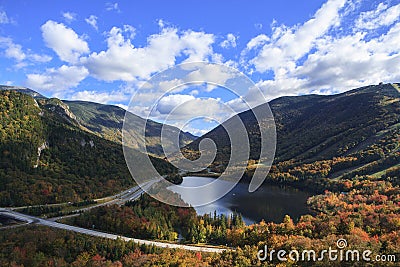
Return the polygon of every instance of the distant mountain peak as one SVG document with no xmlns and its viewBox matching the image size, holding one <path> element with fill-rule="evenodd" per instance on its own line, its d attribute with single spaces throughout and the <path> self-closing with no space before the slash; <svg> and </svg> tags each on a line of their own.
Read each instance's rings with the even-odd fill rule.
<svg viewBox="0 0 400 267">
<path fill-rule="evenodd" d="M 0 90 L 11 90 L 26 94 L 31 96 L 36 99 L 41 99 L 41 98 L 45 99 L 46 97 L 35 91 L 29 88 L 24 87 L 16 86 L 0 85 Z"/>
<path fill-rule="evenodd" d="M 398 83 L 382 84 L 367 86 L 332 95 L 310 95 L 281 97 L 268 102 L 273 113 L 277 132 L 277 143 L 275 157 L 275 164 L 287 164 L 291 166 L 333 159 L 340 157 L 352 156 L 367 164 L 373 162 L 369 153 L 377 147 L 383 147 L 383 143 L 392 146 L 384 156 L 378 153 L 373 156 L 379 158 L 383 162 L 386 156 L 390 158 L 398 148 L 396 136 L 399 132 L 400 118 L 400 87 Z M 230 160 L 230 139 L 221 124 L 212 130 L 185 147 L 184 151 L 189 158 L 198 156 L 198 145 L 205 138 L 209 138 L 214 141 L 218 149 L 216 158 L 212 165 L 217 171 L 219 164 L 226 165 Z M 250 160 L 257 160 L 260 151 L 259 128 L 263 118 L 256 119 L 252 111 L 248 110 L 238 114 L 249 134 L 250 146 Z M 381 171 L 384 167 L 380 161 L 373 164 L 378 164 Z M 261 108 L 266 104 L 262 104 L 254 109 Z M 223 123 L 229 123 L 230 119 Z"/>
</svg>

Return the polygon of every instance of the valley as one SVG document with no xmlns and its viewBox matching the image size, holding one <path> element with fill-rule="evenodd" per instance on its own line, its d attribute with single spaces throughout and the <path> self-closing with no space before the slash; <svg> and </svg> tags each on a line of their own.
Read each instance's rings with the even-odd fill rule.
<svg viewBox="0 0 400 267">
<path fill-rule="evenodd" d="M 91 240 L 86 242 L 111 242 L 96 250 L 104 254 L 111 246 L 115 251 L 130 245 L 131 249 L 119 255 L 112 254 L 114 260 L 120 260 L 136 250 L 136 258 L 162 260 L 155 255 L 164 255 L 169 249 L 188 250 L 183 257 L 198 263 L 225 262 L 226 265 L 250 263 L 255 266 L 263 266 L 253 254 L 265 244 L 280 249 L 304 246 L 322 248 L 324 244 L 332 244 L 340 237 L 346 238 L 349 244 L 366 247 L 375 253 L 383 252 L 398 255 L 400 227 L 399 207 L 400 143 L 400 94 L 397 84 L 380 84 L 355 89 L 341 94 L 326 96 L 311 95 L 279 98 L 269 103 L 275 118 L 277 133 L 277 149 L 273 164 L 264 184 L 254 193 L 247 193 L 248 184 L 256 167 L 260 165 L 259 127 L 265 127 L 266 121 L 258 125 L 250 110 L 237 115 L 243 120 L 250 139 L 250 157 L 241 183 L 226 197 L 207 207 L 186 208 L 169 206 L 151 198 L 135 184 L 125 164 L 120 138 L 124 111 L 117 107 L 78 101 L 73 102 L 46 98 L 30 90 L 4 87 L 0 92 L 1 136 L 0 200 L 3 214 L 28 223 L 9 227 L 3 225 L 4 239 L 14 236 L 13 241 L 2 245 L 2 251 L 18 248 L 27 249 L 22 235 L 46 231 L 51 237 Z M 188 158 L 193 160 L 199 155 L 198 146 L 202 139 L 211 138 L 218 148 L 216 157 L 205 176 L 223 173 L 229 159 L 229 139 L 222 126 L 218 126 L 199 138 L 180 132 L 182 152 Z M 163 158 L 160 148 L 161 124 L 151 122 L 148 140 L 151 160 L 160 173 L 178 185 L 190 180 L 190 176 L 182 178 L 177 169 Z M 190 204 L 190 199 L 172 189 L 162 193 Z M 76 261 L 87 250 L 83 246 L 68 262 Z M 132 143 L 129 148 L 139 155 L 144 150 Z M 195 177 L 200 182 L 211 181 L 215 178 Z M 150 188 L 156 182 L 152 180 L 142 187 Z M 3 253 L 0 258 L 8 260 L 8 254 Z M 23 257 L 19 254 L 15 258 L 22 263 Z M 32 254 L 43 252 L 43 247 Z M 66 259 L 61 253 L 56 258 Z M 178 131 L 171 126 L 168 131 Z M 77 232 L 69 234 L 63 230 Z M 81 233 L 91 237 L 80 237 Z"/>
</svg>

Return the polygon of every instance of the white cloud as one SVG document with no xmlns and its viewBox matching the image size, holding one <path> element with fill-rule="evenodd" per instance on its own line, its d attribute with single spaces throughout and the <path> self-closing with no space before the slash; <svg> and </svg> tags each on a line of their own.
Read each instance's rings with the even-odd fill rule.
<svg viewBox="0 0 400 267">
<path fill-rule="evenodd" d="M 310 55 L 303 65 L 298 67 L 294 73 L 295 76 L 301 77 L 307 77 L 309 81 L 305 85 L 309 87 L 325 88 L 329 87 L 346 89 L 367 84 L 375 84 L 383 81 L 387 82 L 394 81 L 400 75 L 400 45 L 398 41 L 398 37 L 400 33 L 400 22 L 390 31 L 377 38 L 370 40 L 365 40 L 365 34 L 359 33 L 352 35 L 346 36 L 333 40 L 321 40 L 317 50 L 314 54 Z"/>
<path fill-rule="evenodd" d="M 19 62 L 24 60 L 26 58 L 26 54 L 22 51 L 22 46 L 18 44 L 10 43 L 5 51 L 5 56 L 9 58 L 12 58 Z"/>
<path fill-rule="evenodd" d="M 7 24 L 11 22 L 11 21 L 8 17 L 5 11 L 0 10 L 0 24 Z"/>
<path fill-rule="evenodd" d="M 189 30 L 190 31 L 185 31 L 179 40 L 180 44 L 183 53 L 189 57 L 183 62 L 204 61 L 210 56 L 213 56 L 213 50 L 212 45 L 215 39 L 213 34 L 209 34 L 202 32 L 197 32 Z M 215 62 L 215 58 L 214 59 Z"/>
<path fill-rule="evenodd" d="M 48 62 L 52 60 L 52 57 L 47 55 L 32 54 L 28 54 L 28 58 L 35 62 L 39 62 L 43 63 Z"/>
<path fill-rule="evenodd" d="M 65 26 L 64 24 L 55 22 L 50 20 L 41 26 L 42 34 L 44 40 L 47 46 L 48 47 L 54 50 L 61 60 L 70 63 L 76 63 L 79 57 L 85 54 L 90 52 L 87 42 L 83 38 L 78 36 L 72 29 Z"/>
<path fill-rule="evenodd" d="M 62 15 L 66 22 L 69 23 L 70 23 L 76 20 L 77 14 L 72 12 L 63 12 Z"/>
<path fill-rule="evenodd" d="M 388 8 L 388 5 L 380 2 L 376 9 L 370 11 L 362 12 L 356 22 L 356 27 L 359 29 L 366 29 L 371 30 L 376 29 L 382 26 L 387 26 L 391 25 L 399 19 L 400 15 L 400 4 Z"/>
<path fill-rule="evenodd" d="M 179 56 L 186 56 L 185 61 L 200 61 L 210 59 L 214 57 L 212 46 L 214 39 L 213 35 L 202 32 L 186 31 L 180 34 L 176 28 L 165 28 L 158 34 L 150 35 L 147 39 L 147 46 L 136 48 L 131 42 L 133 28 L 125 26 L 123 30 L 117 27 L 113 27 L 108 34 L 107 43 L 109 49 L 99 52 L 94 52 L 87 57 L 82 59 L 82 63 L 87 67 L 92 75 L 99 79 L 109 81 L 121 80 L 124 81 L 134 81 L 138 79 L 148 79 L 151 75 L 174 65 Z M 124 33 L 129 34 L 128 38 L 124 37 Z"/>
<path fill-rule="evenodd" d="M 123 31 L 129 34 L 129 39 L 133 40 L 136 34 L 136 30 L 133 26 L 129 25 L 124 25 L 123 29 L 125 30 Z"/>
<path fill-rule="evenodd" d="M 226 48 L 235 47 L 237 46 L 236 41 L 236 36 L 234 34 L 230 33 L 229 33 L 224 41 L 221 42 L 220 45 L 222 48 Z"/>
<path fill-rule="evenodd" d="M 177 94 L 173 95 L 169 95 L 164 97 L 159 100 L 156 106 L 156 112 L 152 112 L 150 117 L 160 120 L 166 120 L 167 124 L 184 125 L 188 121 L 194 118 L 207 118 L 221 122 L 224 121 L 233 115 L 233 110 L 226 104 L 222 103 L 220 99 L 210 98 L 197 98 L 191 95 L 184 95 Z"/>
<path fill-rule="evenodd" d="M 106 11 L 113 11 L 120 12 L 119 5 L 116 1 L 115 3 L 108 2 L 106 4 L 105 10 L 106 8 Z"/>
<path fill-rule="evenodd" d="M 34 89 L 46 91 L 55 93 L 69 89 L 77 86 L 83 79 L 87 77 L 89 73 L 87 69 L 83 67 L 73 66 L 68 66 L 64 65 L 57 69 L 53 68 L 46 69 L 45 73 L 39 74 L 28 74 L 26 82 L 27 86 Z"/>
<path fill-rule="evenodd" d="M 263 34 L 261 34 L 251 39 L 247 44 L 246 49 L 249 50 L 253 49 L 262 45 L 269 41 L 270 39 L 267 35 Z"/>
<path fill-rule="evenodd" d="M 136 48 L 131 44 L 130 39 L 126 40 L 121 29 L 114 26 L 110 31 L 107 41 L 108 47 L 107 51 L 102 51 L 98 53 L 94 52 L 82 61 L 96 78 L 108 81 L 119 80 L 128 81 L 132 81 L 139 77 L 143 79 L 150 77 L 151 73 L 158 71 L 173 65 L 175 62 L 175 56 L 178 52 L 177 45 L 178 37 L 175 30 L 165 30 L 159 35 L 153 35 L 148 38 L 148 47 Z"/>
<path fill-rule="evenodd" d="M 249 50 L 254 49 L 256 56 L 250 60 L 255 70 L 262 73 L 269 71 L 274 75 L 268 80 L 260 80 L 257 85 L 261 88 L 268 99 L 286 95 L 294 95 L 314 93 L 325 94 L 331 92 L 340 92 L 356 87 L 383 82 L 394 82 L 400 80 L 400 22 L 395 23 L 398 18 L 398 5 L 390 7 L 385 4 L 381 4 L 374 10 L 357 14 L 356 8 L 361 8 L 352 2 L 346 3 L 343 7 L 343 2 L 330 0 L 320 8 L 312 19 L 299 26 L 288 27 L 284 25 L 273 28 L 270 36 L 260 35 L 250 41 L 242 54 L 241 62 L 247 62 L 246 55 L 250 55 Z M 378 33 L 376 29 L 382 26 L 391 26 L 386 29 L 381 29 Z M 348 30 L 349 25 L 355 25 L 354 29 Z"/>
<path fill-rule="evenodd" d="M 164 28 L 165 27 L 165 23 L 163 19 L 159 19 L 158 18 L 157 23 L 160 28 Z"/>
<path fill-rule="evenodd" d="M 26 66 L 29 64 L 25 61 L 28 60 L 32 62 L 41 63 L 50 61 L 52 59 L 50 56 L 46 55 L 41 55 L 33 53 L 30 50 L 24 51 L 23 47 L 19 44 L 14 43 L 12 39 L 7 37 L 0 37 L 0 47 L 4 48 L 4 56 L 13 59 L 18 63 L 14 66 L 18 69 Z"/>
<path fill-rule="evenodd" d="M 223 86 L 227 85 L 227 81 L 236 77 L 238 73 L 229 68 L 222 68 L 218 65 L 208 64 L 200 68 L 189 73 L 183 80 L 186 82 L 208 82 L 207 86 L 206 91 L 209 92 L 216 88 L 217 85 Z"/>
<path fill-rule="evenodd" d="M 87 18 L 85 19 L 86 23 L 87 23 L 93 27 L 96 31 L 98 30 L 97 21 L 98 17 L 97 19 L 97 16 L 93 15 L 90 15 L 89 18 Z"/>
<path fill-rule="evenodd" d="M 330 29 L 339 22 L 339 10 L 345 5 L 345 0 L 329 0 L 315 13 L 314 17 L 300 26 L 288 27 L 284 25 L 273 28 L 273 33 L 270 42 L 264 45 L 258 55 L 249 62 L 254 65 L 257 71 L 262 72 L 273 70 L 275 71 L 281 68 L 292 70 L 295 66 L 294 62 L 310 51 L 314 46 L 317 39 L 325 34 Z M 262 41 L 266 37 L 260 37 Z M 254 47 L 254 43 L 248 46 Z"/>
<path fill-rule="evenodd" d="M 163 97 L 158 103 L 157 108 L 158 111 L 162 114 L 170 114 L 173 109 L 186 102 L 195 99 L 195 97 L 191 95 L 181 95 L 177 94 L 175 95 L 171 95 Z"/>
<path fill-rule="evenodd" d="M 178 92 L 183 90 L 187 87 L 183 85 L 185 81 L 178 79 L 174 78 L 176 79 L 165 81 L 161 81 L 158 85 L 159 89 L 164 92 L 166 92 L 171 90 L 174 92 Z M 172 90 L 173 89 L 175 90 Z"/>
<path fill-rule="evenodd" d="M 108 104 L 112 102 L 126 101 L 128 97 L 123 92 L 119 91 L 104 92 L 90 91 L 84 90 L 86 91 L 81 91 L 74 93 L 71 97 L 72 100 L 79 100 L 88 101 L 105 104 Z M 122 108 L 126 109 L 125 106 Z"/>
<path fill-rule="evenodd" d="M 229 106 L 229 107 L 233 109 L 236 113 L 238 113 L 242 112 L 251 108 L 247 102 L 241 97 L 237 97 L 239 98 L 235 98 L 225 103 Z M 264 102 L 263 99 L 262 101 Z M 261 104 L 260 102 L 259 104 Z"/>
<path fill-rule="evenodd" d="M 194 135 L 199 137 L 202 136 L 211 130 L 214 127 L 210 127 L 206 129 L 198 129 L 188 126 L 185 127 L 181 129 L 181 130 L 185 132 L 189 132 Z M 177 126 L 173 125 L 176 127 L 180 128 L 181 127 Z"/>
</svg>

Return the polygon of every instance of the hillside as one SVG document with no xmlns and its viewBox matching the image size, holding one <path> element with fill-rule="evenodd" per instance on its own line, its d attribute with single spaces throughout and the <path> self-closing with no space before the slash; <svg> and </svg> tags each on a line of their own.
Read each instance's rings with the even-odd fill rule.
<svg viewBox="0 0 400 267">
<path fill-rule="evenodd" d="M 27 94 L 33 97 L 38 99 L 43 98 L 47 98 L 35 91 L 25 87 L 14 86 L 0 85 L 0 90 L 11 90 L 26 94 Z"/>
<path fill-rule="evenodd" d="M 125 162 L 121 145 L 88 132 L 79 125 L 74 114 L 69 111 L 68 106 L 58 99 L 35 99 L 27 94 L 6 90 L 0 92 L 0 206 L 11 206 L 76 201 L 91 198 L 98 198 L 118 192 L 134 184 Z M 166 162 L 160 159 L 152 158 L 153 162 L 162 173 L 173 172 L 174 168 Z M 145 172 L 145 170 L 137 170 L 137 172 Z"/>
<path fill-rule="evenodd" d="M 52 100 L 59 101 L 58 106 L 63 106 L 65 111 L 68 109 L 73 118 L 83 129 L 95 134 L 105 139 L 122 144 L 122 128 L 126 110 L 116 106 L 84 101 Z M 183 132 L 174 126 L 166 125 L 150 120 L 147 120 L 146 136 L 147 152 L 155 156 L 164 156 L 163 150 L 160 144 L 161 129 L 164 125 L 167 136 L 175 136 L 175 133 L 179 132 L 180 140 L 180 144 L 182 147 L 188 144 L 197 138 L 197 137 L 188 132 Z M 130 135 L 134 137 L 131 143 L 126 144 L 133 148 L 144 151 L 144 147 L 140 146 L 144 141 L 139 128 L 143 125 L 144 119 L 131 113 L 131 119 L 137 120 L 137 130 L 134 126 Z M 23 87 L 0 85 L 0 90 L 12 90 L 29 95 L 38 100 L 47 98 L 33 90 Z M 165 144 L 167 146 L 172 144 L 172 141 Z"/>
<path fill-rule="evenodd" d="M 400 95 L 398 84 L 379 84 L 356 89 L 340 94 L 327 96 L 313 95 L 290 97 L 283 97 L 273 100 L 269 104 L 275 119 L 277 134 L 277 146 L 275 160 L 269 178 L 280 181 L 292 181 L 307 180 L 317 178 L 351 178 L 356 175 L 372 175 L 377 178 L 385 176 L 387 170 L 398 177 L 400 157 L 399 143 L 400 133 Z M 229 138 L 221 125 L 211 131 L 184 148 L 188 157 L 195 157 L 199 142 L 204 138 L 210 138 L 214 140 L 219 148 L 214 166 L 225 165 L 229 161 L 230 145 Z M 258 124 L 252 112 L 246 111 L 239 115 L 250 135 L 251 147 L 249 173 L 251 176 L 252 164 L 257 162 L 260 149 L 260 132 Z M 222 171 L 219 167 L 215 171 Z"/>
<path fill-rule="evenodd" d="M 73 114 L 75 114 L 79 123 L 91 131 L 106 139 L 120 143 L 122 142 L 122 128 L 126 110 L 119 107 L 110 105 L 104 105 L 96 103 L 83 101 L 62 101 L 68 105 Z M 164 156 L 162 147 L 161 146 L 161 130 L 164 125 L 150 120 L 147 122 L 146 135 L 147 152 L 157 156 Z M 141 125 L 144 125 L 144 119 L 131 113 L 131 120 L 137 120 L 136 127 L 132 127 L 130 134 L 134 139 L 129 145 L 134 148 L 143 151 L 144 148 L 139 145 L 144 143 L 143 136 L 139 135 Z M 188 132 L 182 132 L 176 127 L 165 125 L 167 133 L 167 136 L 174 136 L 172 133 L 180 132 L 180 143 L 182 147 L 197 138 Z"/>
<path fill-rule="evenodd" d="M 61 112 L 66 109 L 68 114 L 63 114 L 77 123 L 82 129 L 95 134 L 105 139 L 122 144 L 122 129 L 126 111 L 118 106 L 101 104 L 92 102 L 82 101 L 73 101 L 61 100 L 53 98 L 54 105 L 62 108 Z M 188 132 L 183 132 L 173 126 L 165 125 L 148 119 L 146 126 L 146 152 L 154 156 L 164 157 L 163 150 L 161 144 L 161 130 L 163 126 L 167 136 L 165 146 L 172 145 L 172 141 L 168 142 L 168 136 L 176 136 L 175 133 L 179 132 L 181 147 L 185 146 L 197 138 L 197 137 Z M 139 127 L 144 126 L 144 119 L 131 113 L 132 123 L 137 126 L 130 129 L 130 135 L 134 138 L 128 145 L 133 148 L 141 151 L 145 151 L 141 144 L 145 143 Z M 0 85 L 0 90 L 10 90 L 26 94 L 38 100 L 45 100 L 47 98 L 33 90 L 24 87 Z"/>
</svg>

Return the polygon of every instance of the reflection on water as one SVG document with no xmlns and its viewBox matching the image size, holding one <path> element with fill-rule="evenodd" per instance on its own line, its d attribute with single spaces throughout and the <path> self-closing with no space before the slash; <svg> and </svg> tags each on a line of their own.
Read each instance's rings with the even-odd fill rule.
<svg viewBox="0 0 400 267">
<path fill-rule="evenodd" d="M 199 214 L 213 213 L 215 211 L 219 214 L 229 215 L 234 211 L 241 213 L 246 224 L 258 222 L 264 219 L 265 221 L 282 222 L 283 217 L 287 214 L 291 216 L 295 220 L 301 216 L 310 212 L 306 204 L 307 199 L 311 194 L 292 188 L 269 185 L 265 185 L 259 188 L 256 192 L 248 193 L 248 184 L 238 183 L 226 196 L 214 202 L 204 206 L 195 207 L 196 212 Z M 214 178 L 189 176 L 191 177 L 184 177 L 182 185 L 174 185 L 169 187 L 171 191 L 181 194 L 182 199 L 187 203 L 191 204 L 198 203 L 203 196 L 194 194 L 190 192 L 185 191 L 184 187 L 190 187 L 201 186 L 213 182 L 215 183 L 215 190 L 218 191 L 219 184 L 231 183 L 227 181 L 216 181 Z"/>
</svg>

